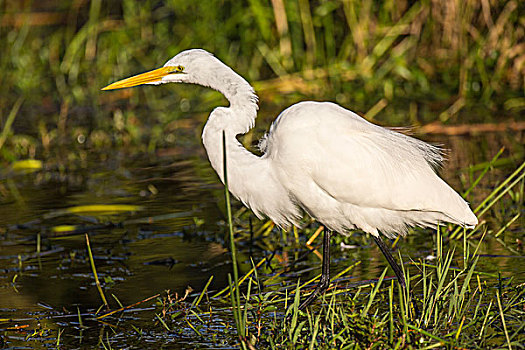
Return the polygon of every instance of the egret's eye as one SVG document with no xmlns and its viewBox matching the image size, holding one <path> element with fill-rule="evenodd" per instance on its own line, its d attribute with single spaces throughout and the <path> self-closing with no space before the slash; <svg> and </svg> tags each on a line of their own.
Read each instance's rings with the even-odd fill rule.
<svg viewBox="0 0 525 350">
<path fill-rule="evenodd" d="M 184 67 L 180 65 L 179 66 L 173 67 L 173 71 L 169 73 L 171 74 L 178 73 L 182 73 L 184 71 Z"/>
</svg>

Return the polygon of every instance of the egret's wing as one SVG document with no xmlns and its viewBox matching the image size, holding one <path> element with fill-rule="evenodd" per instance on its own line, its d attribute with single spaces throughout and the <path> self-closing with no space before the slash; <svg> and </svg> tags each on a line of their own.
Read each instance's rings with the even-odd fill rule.
<svg viewBox="0 0 525 350">
<path fill-rule="evenodd" d="M 339 201 L 365 207 L 380 208 L 396 210 L 438 210 L 439 200 L 439 193 L 448 192 L 448 187 L 434 172 L 432 166 L 437 160 L 428 161 L 426 157 L 431 154 L 431 150 L 426 151 L 423 145 L 408 137 L 385 129 L 374 130 L 344 132 L 342 129 L 338 136 L 325 134 L 325 141 L 318 144 L 318 148 L 315 152 L 320 159 L 319 165 L 311 171 L 312 180 L 321 188 Z"/>
<path fill-rule="evenodd" d="M 287 166 L 287 176 L 297 184 L 312 180 L 321 189 L 341 203 L 349 203 L 360 207 L 379 208 L 398 210 L 444 211 L 447 205 L 465 205 L 463 200 L 442 180 L 436 175 L 433 169 L 441 160 L 439 149 L 411 137 L 371 124 L 355 114 L 334 104 L 324 103 L 303 103 L 301 107 L 282 114 L 274 128 L 278 137 L 275 156 L 282 161 L 281 167 Z"/>
</svg>

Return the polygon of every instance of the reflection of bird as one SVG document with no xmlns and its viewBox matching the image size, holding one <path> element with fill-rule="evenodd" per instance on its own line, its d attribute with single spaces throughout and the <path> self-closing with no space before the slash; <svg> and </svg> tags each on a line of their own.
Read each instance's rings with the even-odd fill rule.
<svg viewBox="0 0 525 350">
<path fill-rule="evenodd" d="M 207 51 L 194 49 L 181 52 L 166 63 L 164 67 L 113 83 L 102 90 L 108 90 L 146 84 L 158 84 L 174 82 L 199 84 L 220 91 L 228 100 L 231 106 L 215 108 L 210 115 L 202 133 L 203 142 L 212 166 L 223 182 L 223 130 L 226 136 L 228 184 L 230 191 L 259 217 L 266 215 L 278 225 L 285 228 L 296 223 L 302 217 L 301 209 L 328 228 L 324 233 L 322 278 L 316 289 L 300 307 L 303 308 L 311 303 L 320 292 L 324 292 L 329 285 L 329 249 L 330 229 L 345 235 L 353 229 L 360 229 L 371 234 L 393 269 L 401 285 L 405 287 L 403 272 L 380 237 L 380 232 L 389 238 L 405 234 L 410 226 L 435 227 L 440 222 L 448 222 L 468 227 L 474 227 L 478 221 L 466 202 L 434 172 L 442 160 L 440 149 L 416 139 L 370 123 L 350 111 L 330 102 L 303 102 L 295 104 L 281 113 L 271 126 L 270 131 L 259 143 L 263 156 L 254 155 L 240 144 L 235 136 L 248 132 L 254 125 L 258 108 L 258 99 L 252 87 L 240 76 Z"/>
</svg>

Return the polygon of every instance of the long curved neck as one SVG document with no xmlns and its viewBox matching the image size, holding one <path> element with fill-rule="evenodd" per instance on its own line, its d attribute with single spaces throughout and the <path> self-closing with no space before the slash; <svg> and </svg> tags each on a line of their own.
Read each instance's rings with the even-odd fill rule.
<svg viewBox="0 0 525 350">
<path fill-rule="evenodd" d="M 223 132 L 225 133 L 227 165 L 230 192 L 243 202 L 248 203 L 247 196 L 253 196 L 253 192 L 249 194 L 248 185 L 258 181 L 264 174 L 265 170 L 260 158 L 246 149 L 237 139 L 237 135 L 246 133 L 254 126 L 258 108 L 257 103 L 258 99 L 252 87 L 240 76 L 225 65 L 221 73 L 207 83 L 210 87 L 220 92 L 228 99 L 230 107 L 217 107 L 210 115 L 202 133 L 203 143 L 212 166 L 224 184 L 223 155 Z"/>
<path fill-rule="evenodd" d="M 221 123 L 223 128 L 235 134 L 233 136 L 246 133 L 254 127 L 258 109 L 258 98 L 250 84 L 243 78 L 226 65 L 219 61 L 221 65 L 216 69 L 215 73 L 209 81 L 207 85 L 223 94 L 230 103 L 229 108 L 218 108 L 211 114 L 208 123 Z M 214 116 L 214 112 L 222 111 L 218 117 Z M 223 115 L 226 110 L 230 116 L 227 117 Z"/>
<path fill-rule="evenodd" d="M 223 132 L 225 137 L 228 184 L 230 192 L 247 206 L 260 218 L 265 215 L 272 219 L 278 226 L 286 227 L 300 219 L 300 212 L 290 198 L 287 191 L 276 178 L 269 158 L 264 156 L 260 157 L 250 152 L 237 140 L 236 136 L 248 132 L 254 125 L 258 110 L 257 99 L 252 87 L 241 77 L 224 65 L 222 72 L 217 73 L 217 78 L 213 79 L 206 84 L 222 93 L 230 103 L 230 107 L 218 107 L 211 113 L 203 130 L 203 143 L 212 166 L 224 184 L 224 173 Z M 275 198 L 280 198 L 277 204 Z"/>
</svg>

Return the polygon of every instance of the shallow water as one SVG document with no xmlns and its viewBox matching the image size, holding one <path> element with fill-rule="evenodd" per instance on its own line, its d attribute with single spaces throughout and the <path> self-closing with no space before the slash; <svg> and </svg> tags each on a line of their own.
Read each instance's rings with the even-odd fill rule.
<svg viewBox="0 0 525 350">
<path fill-rule="evenodd" d="M 119 307 L 112 294 L 125 306 L 167 290 L 183 295 L 189 286 L 196 291 L 201 291 L 210 276 L 214 277 L 209 289 L 218 290 L 227 285 L 227 275 L 232 270 L 225 237 L 223 189 L 199 146 L 174 156 L 171 150 L 141 157 L 131 157 L 121 151 L 106 155 L 87 153 L 85 160 L 64 165 L 58 161 L 46 163 L 42 170 L 27 174 L 5 171 L 0 181 L 2 193 L 0 207 L 0 319 L 15 319 L 7 325 L 12 326 L 41 313 L 46 316 L 55 311 L 83 312 L 100 308 L 101 300 L 95 285 L 86 250 L 85 233 L 89 233 L 97 270 L 111 307 Z M 464 191 L 480 171 L 469 173 L 469 165 L 481 164 L 491 159 L 503 145 L 506 149 L 497 166 L 488 173 L 468 198 L 474 207 L 523 162 L 523 134 L 484 134 L 470 137 L 426 137 L 427 141 L 441 143 L 450 150 L 442 176 L 456 189 Z M 517 242 L 525 237 L 523 202 L 505 195 L 500 202 L 482 218 L 488 222 L 489 233 L 482 244 L 480 266 L 484 271 L 525 281 L 525 260 L 522 246 Z M 260 270 L 263 278 L 301 257 L 292 270 L 277 280 L 277 287 L 296 283 L 297 278 L 311 277 L 319 273 L 320 259 L 305 247 L 305 236 L 296 244 L 292 238 L 277 231 L 269 236 L 252 240 L 239 241 L 241 269 L 246 272 L 250 267 L 250 256 L 256 262 L 273 255 L 273 264 Z M 362 262 L 344 278 L 352 282 L 377 278 L 386 264 L 381 254 L 366 235 L 357 233 L 343 240 L 337 236 L 332 242 L 332 270 L 337 272 L 356 262 Z M 435 233 L 428 230 L 417 230 L 398 244 L 404 261 L 424 259 L 433 255 Z M 135 210 L 116 213 L 63 213 L 60 209 L 93 204 L 135 205 Z M 493 234 L 518 213 L 522 215 L 497 239 Z M 77 336 L 66 332 L 64 341 L 75 347 L 81 347 Z M 254 232 L 263 224 L 252 215 L 243 214 L 243 221 L 250 215 Z M 55 232 L 60 225 L 77 225 L 74 232 Z M 60 320 L 47 320 L 49 328 L 61 328 Z M 462 248 L 460 240 L 448 242 L 448 246 Z M 145 323 L 154 315 L 145 310 Z M 84 335 L 83 341 L 90 345 L 97 337 L 90 340 Z M 471 240 L 471 253 L 479 240 Z M 10 345 L 17 345 L 17 339 L 10 337 Z M 187 344 L 191 341 L 182 335 L 181 342 Z M 243 207 L 235 201 L 234 212 Z M 32 346 L 21 339 L 22 346 Z"/>
</svg>

